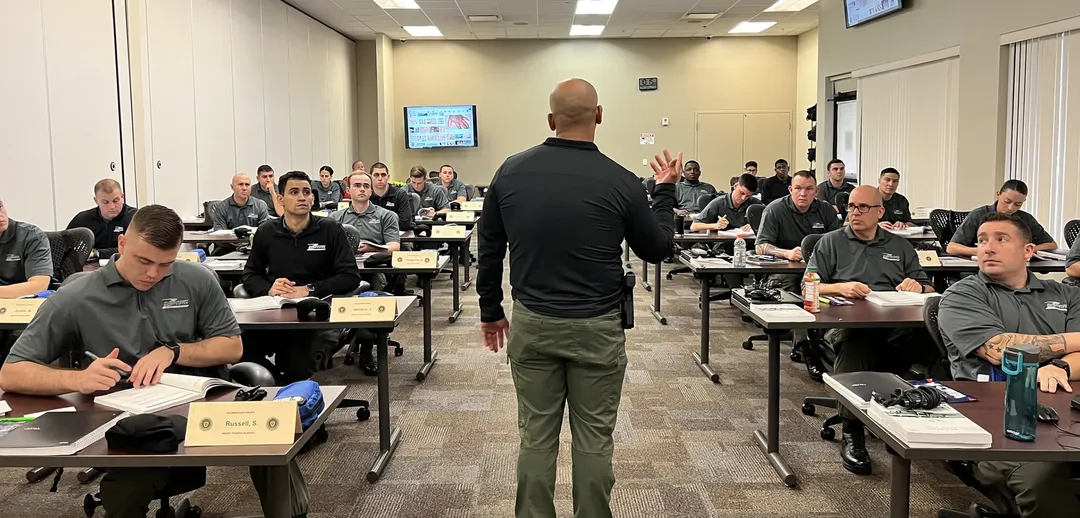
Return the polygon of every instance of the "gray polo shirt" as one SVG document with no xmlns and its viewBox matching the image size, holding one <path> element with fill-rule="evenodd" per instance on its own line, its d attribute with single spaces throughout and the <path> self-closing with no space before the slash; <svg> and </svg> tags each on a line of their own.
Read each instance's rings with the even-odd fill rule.
<svg viewBox="0 0 1080 518">
<path fill-rule="evenodd" d="M 333 212 L 330 217 L 337 222 L 355 227 L 359 232 L 362 240 L 382 245 L 394 242 L 400 242 L 400 237 L 398 219 L 395 213 L 369 202 L 368 210 L 360 214 L 351 204 L 348 208 Z"/>
<path fill-rule="evenodd" d="M 52 277 L 54 272 L 51 254 L 50 242 L 44 232 L 34 225 L 9 219 L 8 227 L 0 236 L 0 285 L 9 285 L 25 283 L 30 277 L 39 276 Z"/>
<path fill-rule="evenodd" d="M 832 185 L 830 180 L 827 179 L 818 185 L 819 192 L 816 198 L 826 202 L 831 205 L 835 203 L 835 196 L 841 192 L 848 193 L 854 190 L 855 186 L 845 180 L 839 188 L 834 188 Z"/>
<path fill-rule="evenodd" d="M 467 202 L 469 198 L 467 191 L 467 186 L 457 178 L 453 179 L 448 187 L 442 184 L 440 179 L 435 181 L 437 181 L 436 185 L 444 188 L 447 191 L 448 201 L 455 201 L 460 197 L 464 197 Z"/>
<path fill-rule="evenodd" d="M 912 223 L 913 221 L 910 211 L 909 203 L 906 197 L 898 193 L 894 193 L 892 197 L 887 200 L 883 200 L 883 207 L 885 211 L 883 220 L 892 223 L 903 222 Z"/>
<path fill-rule="evenodd" d="M 168 273 L 147 292 L 139 291 L 121 277 L 116 268 L 117 254 L 109 264 L 64 286 L 46 300 L 28 326 L 13 346 L 5 362 L 31 361 L 43 365 L 47 365 L 75 346 L 102 357 L 115 348 L 120 348 L 120 359 L 130 365 L 153 350 L 157 341 L 174 341 L 180 343 L 191 343 L 210 338 L 240 336 L 240 329 L 213 272 L 200 263 L 176 262 Z"/>
<path fill-rule="evenodd" d="M 727 228 L 738 228 L 748 224 L 746 213 L 750 206 L 763 203 L 759 200 L 752 197 L 744 201 L 741 206 L 735 208 L 731 193 L 714 198 L 700 213 L 694 215 L 694 221 L 705 223 L 717 223 L 721 217 L 726 218 L 729 224 Z"/>
<path fill-rule="evenodd" d="M 979 207 L 971 211 L 954 234 L 951 241 L 966 246 L 976 246 L 978 229 L 981 221 L 984 216 L 996 211 L 996 202 L 989 205 Z M 1038 245 L 1053 242 L 1053 238 L 1033 216 L 1025 211 L 1021 210 L 1014 214 L 1025 223 L 1031 231 L 1033 244 Z"/>
<path fill-rule="evenodd" d="M 251 196 L 262 201 L 266 204 L 269 216 L 272 217 L 278 217 L 273 200 L 274 192 L 263 190 L 260 183 L 253 186 L 251 192 Z"/>
<path fill-rule="evenodd" d="M 699 197 L 706 194 L 715 194 L 717 191 L 714 186 L 705 182 L 699 182 L 695 184 L 691 184 L 685 181 L 676 182 L 676 190 L 677 200 L 676 209 L 692 211 L 697 211 L 700 209 L 697 205 Z"/>
<path fill-rule="evenodd" d="M 329 202 L 340 202 L 343 198 L 340 185 L 336 181 L 330 180 L 330 187 L 324 187 L 322 183 L 317 179 L 312 181 L 313 191 L 317 192 L 320 205 Z"/>
<path fill-rule="evenodd" d="M 760 228 L 756 238 L 756 244 L 770 244 L 783 249 L 793 249 L 801 245 L 801 241 L 807 234 L 822 234 L 840 228 L 841 222 L 831 204 L 814 198 L 806 212 L 799 212 L 789 195 L 771 202 L 764 210 Z"/>
<path fill-rule="evenodd" d="M 415 192 L 421 197 L 421 208 L 431 208 L 437 211 L 445 209 L 449 207 L 449 203 L 447 197 L 447 191 L 440 186 L 425 181 L 424 187 L 421 191 L 417 191 L 409 185 L 409 192 Z"/>
<path fill-rule="evenodd" d="M 235 197 L 231 196 L 210 206 L 214 230 L 230 230 L 242 226 L 258 227 L 261 223 L 269 218 L 269 209 L 263 201 L 253 196 L 249 196 L 247 203 L 242 206 L 235 201 Z"/>
<path fill-rule="evenodd" d="M 816 267 L 823 283 L 861 282 L 875 291 L 892 291 L 908 277 L 924 285 L 931 285 L 930 280 L 920 265 L 916 251 L 907 240 L 883 229 L 875 227 L 876 233 L 874 238 L 867 242 L 858 238 L 849 226 L 826 234 L 819 239 L 807 267 Z"/>
<path fill-rule="evenodd" d="M 1080 262 L 1080 238 L 1075 239 L 1066 257 L 1066 268 L 1071 267 L 1074 263 Z"/>
<path fill-rule="evenodd" d="M 976 380 L 978 374 L 989 374 L 992 366 L 973 352 L 991 338 L 1002 333 L 1015 333 L 1037 335 L 1047 335 L 1080 331 L 1080 290 L 1051 280 L 1041 280 L 1029 271 L 1027 288 L 1016 290 L 998 283 L 981 272 L 957 281 L 944 292 L 939 308 L 939 327 L 949 353 L 952 374 L 955 379 Z"/>
</svg>

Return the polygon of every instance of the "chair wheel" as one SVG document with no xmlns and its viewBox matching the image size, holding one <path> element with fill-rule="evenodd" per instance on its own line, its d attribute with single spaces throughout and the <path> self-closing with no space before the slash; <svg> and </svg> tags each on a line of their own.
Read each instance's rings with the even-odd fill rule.
<svg viewBox="0 0 1080 518">
<path fill-rule="evenodd" d="M 666 274 L 666 280 L 671 280 L 673 279 L 673 275 L 670 273 Z"/>
<path fill-rule="evenodd" d="M 343 361 L 344 365 L 350 366 L 354 364 L 355 359 L 353 353 L 346 353 L 346 354 Z"/>
<path fill-rule="evenodd" d="M 802 411 L 803 415 L 810 416 L 814 416 L 816 412 L 816 408 L 815 405 L 808 403 L 804 403 L 802 407 Z"/>
<path fill-rule="evenodd" d="M 394 353 L 395 357 L 399 357 L 403 355 L 403 348 L 399 346 L 394 349 Z"/>
<path fill-rule="evenodd" d="M 317 430 L 312 439 L 312 442 L 321 443 L 328 441 L 329 435 L 325 425 L 321 425 Z"/>
<path fill-rule="evenodd" d="M 86 494 L 83 501 L 83 509 L 85 516 L 89 518 L 93 516 L 97 508 L 101 505 L 101 501 L 92 494 Z"/>
<path fill-rule="evenodd" d="M 820 431 L 820 436 L 823 440 L 828 441 L 833 441 L 835 438 L 835 430 L 830 427 L 823 427 Z"/>
<path fill-rule="evenodd" d="M 753 350 L 754 345 L 752 341 L 753 340 L 747 340 L 743 342 L 742 347 L 746 350 Z"/>
<path fill-rule="evenodd" d="M 356 411 L 356 416 L 358 421 L 367 421 L 370 417 L 370 412 L 369 408 L 365 407 L 358 407 Z"/>
<path fill-rule="evenodd" d="M 188 511 L 185 516 L 187 518 L 201 518 L 203 514 L 201 507 L 197 506 L 192 506 Z"/>
</svg>

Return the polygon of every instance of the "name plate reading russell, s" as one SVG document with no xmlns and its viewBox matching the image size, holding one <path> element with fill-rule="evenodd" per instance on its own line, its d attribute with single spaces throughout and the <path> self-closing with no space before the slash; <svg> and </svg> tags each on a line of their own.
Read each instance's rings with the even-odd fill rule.
<svg viewBox="0 0 1080 518">
<path fill-rule="evenodd" d="M 460 211 L 453 211 L 446 213 L 446 221 L 451 222 L 465 222 L 472 223 L 475 219 L 475 213 L 471 211 L 464 210 Z"/>
<path fill-rule="evenodd" d="M 330 322 L 382 322 L 393 321 L 396 316 L 396 297 L 380 296 L 378 297 L 355 297 L 335 298 L 331 299 L 331 311 Z"/>
<path fill-rule="evenodd" d="M 46 299 L 42 298 L 36 298 L 34 299 L 0 299 L 0 323 L 5 323 L 24 324 L 29 323 L 40 307 Z"/>
<path fill-rule="evenodd" d="M 238 402 L 194 402 L 189 405 L 185 447 L 206 446 L 239 446 L 289 444 L 293 443 L 296 434 L 302 432 L 297 402 L 289 399 L 282 400 Z"/>
<path fill-rule="evenodd" d="M 467 201 L 461 203 L 461 209 L 464 211 L 471 211 L 478 212 L 483 210 L 483 201 Z"/>
<path fill-rule="evenodd" d="M 432 250 L 428 251 L 396 251 L 392 253 L 392 267 L 397 268 L 408 268 L 412 269 L 421 268 L 434 268 L 437 266 L 438 255 L 436 251 Z"/>
<path fill-rule="evenodd" d="M 446 225 L 433 226 L 431 232 L 431 237 L 436 238 L 464 238 L 466 235 L 466 227 L 458 225 L 448 224 Z"/>
</svg>

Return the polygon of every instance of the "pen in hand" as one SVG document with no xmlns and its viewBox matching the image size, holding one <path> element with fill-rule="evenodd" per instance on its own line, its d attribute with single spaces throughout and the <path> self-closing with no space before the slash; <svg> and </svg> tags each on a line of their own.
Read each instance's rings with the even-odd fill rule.
<svg viewBox="0 0 1080 518">
<path fill-rule="evenodd" d="M 121 378 L 121 382 L 126 381 L 131 372 L 125 371 L 117 367 L 111 367 L 109 368 L 120 374 Z M 84 355 L 92 361 L 96 361 L 101 360 L 101 358 L 89 351 L 84 351 Z"/>
</svg>

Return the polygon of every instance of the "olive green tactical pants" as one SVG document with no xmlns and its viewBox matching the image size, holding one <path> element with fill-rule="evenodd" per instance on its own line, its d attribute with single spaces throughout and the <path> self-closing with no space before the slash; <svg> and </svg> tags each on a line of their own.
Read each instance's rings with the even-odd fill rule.
<svg viewBox="0 0 1080 518">
<path fill-rule="evenodd" d="M 1008 489 L 1015 497 L 1015 501 L 1023 518 L 1055 518 L 1076 515 L 1080 502 L 1080 464 L 1059 462 L 1023 462 L 983 461 L 976 464 L 974 475 L 980 482 Z"/>
<path fill-rule="evenodd" d="M 569 419 L 572 435 L 572 474 L 574 515 L 579 518 L 611 518 L 610 497 L 615 480 L 612 467 L 613 437 L 626 365 L 624 332 L 618 311 L 595 318 L 579 319 L 548 317 L 533 312 L 515 302 L 507 349 L 517 394 L 520 447 L 517 469 L 518 484 L 515 510 L 516 518 L 555 518 L 554 495 L 559 439 L 565 405 L 569 403 Z"/>
</svg>

